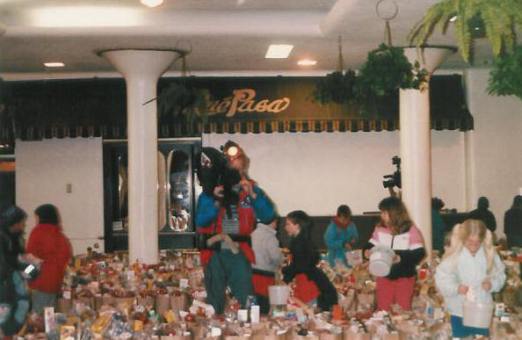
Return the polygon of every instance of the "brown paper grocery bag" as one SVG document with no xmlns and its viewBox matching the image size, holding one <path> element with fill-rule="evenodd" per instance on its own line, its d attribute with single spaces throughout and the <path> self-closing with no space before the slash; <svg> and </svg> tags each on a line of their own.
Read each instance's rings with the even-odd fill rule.
<svg viewBox="0 0 522 340">
<path fill-rule="evenodd" d="M 84 306 L 87 306 L 92 309 L 95 309 L 95 304 L 94 297 L 76 297 L 74 301 L 76 302 L 74 303 L 82 303 L 86 305 Z"/>
<path fill-rule="evenodd" d="M 129 316 L 132 308 L 135 302 L 135 297 L 115 297 L 114 299 L 116 308 L 120 310 L 122 312 L 127 316 Z"/>
<path fill-rule="evenodd" d="M 148 295 L 144 296 L 138 295 L 137 300 L 137 304 L 145 307 L 150 306 L 155 306 L 156 300 L 156 298 L 152 296 Z"/>
<path fill-rule="evenodd" d="M 59 298 L 58 300 L 57 298 L 57 305 L 56 303 L 57 309 L 55 310 L 59 313 L 62 313 L 67 315 L 72 309 L 72 300 L 70 299 Z"/>
<path fill-rule="evenodd" d="M 334 334 L 330 332 L 326 331 L 320 331 L 318 335 L 320 340 L 343 340 L 343 334 Z"/>
<path fill-rule="evenodd" d="M 371 335 L 368 333 L 356 333 L 352 331 L 348 328 L 344 328 L 343 331 L 343 340 L 371 340 Z"/>
<path fill-rule="evenodd" d="M 289 340 L 319 340 L 319 336 L 315 333 L 311 333 L 310 331 L 307 335 L 301 335 L 297 334 L 297 329 L 294 328 L 288 331 L 286 339 Z"/>
<path fill-rule="evenodd" d="M 112 295 L 108 294 L 103 294 L 102 297 L 102 304 L 105 305 L 114 306 L 116 301 L 115 302 L 115 298 Z"/>
<path fill-rule="evenodd" d="M 191 340 L 192 338 L 192 336 L 190 335 L 185 335 L 187 336 L 181 335 L 170 335 L 166 336 L 160 336 L 160 340 Z"/>
<path fill-rule="evenodd" d="M 170 299 L 171 297 L 167 294 L 160 294 L 156 296 L 156 305 L 155 303 L 157 313 L 161 315 L 162 315 L 167 312 L 170 308 Z"/>
<path fill-rule="evenodd" d="M 94 298 L 94 306 L 96 311 L 99 311 L 104 303 L 103 302 L 103 296 L 99 294 L 96 294 Z"/>
<path fill-rule="evenodd" d="M 187 311 L 189 307 L 189 299 L 188 294 L 184 293 L 181 293 L 181 295 L 178 295 L 174 294 L 170 295 L 170 305 L 172 310 L 177 314 L 181 311 Z"/>
</svg>

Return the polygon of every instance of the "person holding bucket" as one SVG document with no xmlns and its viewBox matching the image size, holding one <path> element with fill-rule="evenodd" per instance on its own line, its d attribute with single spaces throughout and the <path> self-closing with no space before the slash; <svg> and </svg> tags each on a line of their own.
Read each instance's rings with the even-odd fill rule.
<svg viewBox="0 0 522 340">
<path fill-rule="evenodd" d="M 376 276 L 376 297 L 378 310 L 389 311 L 392 304 L 397 304 L 404 310 L 410 310 L 414 290 L 416 275 L 416 267 L 426 255 L 422 233 L 413 223 L 403 202 L 398 197 L 387 197 L 379 203 L 381 222 L 376 226 L 369 243 L 370 250 L 366 254 L 371 253 L 369 271 Z M 375 266 L 372 260 L 382 254 L 381 260 L 390 256 L 389 261 L 381 261 L 389 264 L 388 269 L 381 265 Z M 378 269 L 372 272 L 372 266 Z"/>
<path fill-rule="evenodd" d="M 505 267 L 495 249 L 493 242 L 492 232 L 486 228 L 483 222 L 473 219 L 467 219 L 461 224 L 454 227 L 452 232 L 450 246 L 447 250 L 440 265 L 436 268 L 435 280 L 437 288 L 443 296 L 448 310 L 451 315 L 451 322 L 453 337 L 466 337 L 476 335 L 488 336 L 493 307 L 492 293 L 500 291 L 504 285 L 506 279 Z"/>
</svg>

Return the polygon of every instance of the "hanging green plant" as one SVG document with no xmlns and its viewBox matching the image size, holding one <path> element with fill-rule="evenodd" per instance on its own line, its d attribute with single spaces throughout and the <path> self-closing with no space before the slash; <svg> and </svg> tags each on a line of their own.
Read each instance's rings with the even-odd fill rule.
<svg viewBox="0 0 522 340">
<path fill-rule="evenodd" d="M 483 30 L 491 45 L 494 56 L 498 57 L 504 52 L 510 53 L 514 48 L 516 40 L 516 31 L 522 28 L 522 1 L 518 0 L 443 0 L 430 7 L 421 21 L 414 26 L 409 36 L 409 41 L 419 46 L 423 45 L 436 29 L 440 29 L 445 35 L 451 21 L 455 20 L 455 33 L 460 52 L 465 61 L 469 62 L 472 55 L 473 40 L 482 36 L 475 34 Z"/>
<path fill-rule="evenodd" d="M 514 95 L 521 99 L 522 99 L 522 46 L 517 46 L 511 54 L 505 55 L 497 58 L 490 73 L 490 77 L 488 83 L 488 90 L 489 94 L 501 96 L 510 95 Z"/>
<path fill-rule="evenodd" d="M 171 82 L 167 87 L 163 89 L 158 97 L 158 110 L 160 117 L 162 116 L 169 115 L 174 118 L 184 117 L 189 124 L 193 123 L 199 117 L 205 124 L 208 118 L 208 108 L 210 100 L 210 92 L 206 89 L 198 88 L 192 85 L 191 78 L 182 78 L 184 79 Z"/>
<path fill-rule="evenodd" d="M 352 70 L 348 70 L 343 73 L 342 71 L 336 71 L 328 74 L 317 82 L 313 94 L 313 99 L 323 105 L 330 103 L 344 104 L 354 100 L 354 93 L 356 78 L 356 73 Z"/>
<path fill-rule="evenodd" d="M 389 46 L 385 44 L 381 44 L 376 50 L 371 51 L 368 55 L 367 61 L 361 67 L 357 80 L 357 85 L 356 90 L 358 99 L 363 102 L 376 97 L 382 97 L 390 94 L 399 89 L 405 89 L 409 88 L 416 89 L 423 89 L 423 85 L 427 83 L 428 79 L 428 74 L 427 70 L 421 68 L 417 61 L 413 66 L 407 59 L 402 48 Z"/>
</svg>

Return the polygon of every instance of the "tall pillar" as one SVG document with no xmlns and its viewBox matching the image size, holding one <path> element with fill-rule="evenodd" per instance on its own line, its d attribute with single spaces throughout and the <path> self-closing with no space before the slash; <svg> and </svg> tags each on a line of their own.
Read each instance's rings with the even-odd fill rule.
<svg viewBox="0 0 522 340">
<path fill-rule="evenodd" d="M 432 241 L 431 200 L 432 193 L 431 170 L 431 132 L 429 88 L 422 90 L 410 89 L 400 90 L 400 144 L 402 167 L 402 198 L 414 222 L 420 229 L 424 237 L 426 249 L 431 253 Z M 419 49 L 413 47 L 404 49 L 405 54 L 409 61 L 413 64 L 417 61 L 431 74 L 454 49 L 448 48 L 431 47 Z"/>
<path fill-rule="evenodd" d="M 158 206 L 157 119 L 157 102 L 154 101 L 144 104 L 157 96 L 157 80 L 167 69 L 179 54 L 175 51 L 143 50 L 124 49 L 100 52 L 102 56 L 109 60 L 124 77 L 126 82 L 127 110 L 128 162 L 128 176 L 129 260 L 133 262 L 137 260 L 143 263 L 152 264 L 158 263 Z"/>
</svg>

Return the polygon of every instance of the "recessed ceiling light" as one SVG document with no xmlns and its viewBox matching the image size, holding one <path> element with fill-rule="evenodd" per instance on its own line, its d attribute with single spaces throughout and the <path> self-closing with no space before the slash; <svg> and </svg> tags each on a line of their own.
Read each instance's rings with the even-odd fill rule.
<svg viewBox="0 0 522 340">
<path fill-rule="evenodd" d="M 293 48 L 293 45 L 283 44 L 273 44 L 271 45 L 270 45 L 266 53 L 265 58 L 278 58 L 282 59 L 287 58 L 291 52 Z"/>
<path fill-rule="evenodd" d="M 165 1 L 161 0 L 141 0 L 141 3 L 146 6 L 151 7 L 156 7 L 160 5 Z"/>
<path fill-rule="evenodd" d="M 307 59 L 302 59 L 297 62 L 297 64 L 300 66 L 313 66 L 317 64 L 317 60 Z"/>
<path fill-rule="evenodd" d="M 66 65 L 62 62 L 45 62 L 44 65 L 45 67 L 54 68 L 64 67 Z"/>
<path fill-rule="evenodd" d="M 451 22 L 455 22 L 457 20 L 457 16 L 454 16 L 450 18 L 449 21 Z"/>
</svg>

